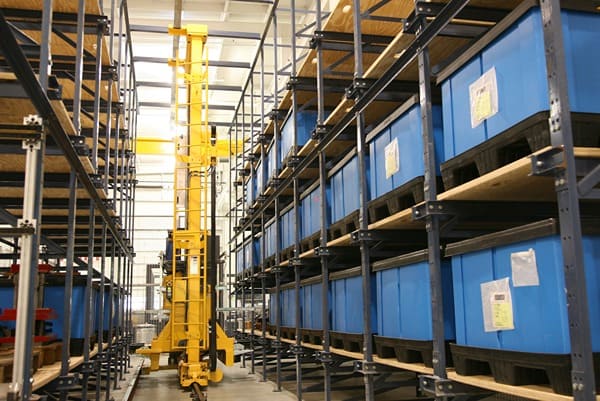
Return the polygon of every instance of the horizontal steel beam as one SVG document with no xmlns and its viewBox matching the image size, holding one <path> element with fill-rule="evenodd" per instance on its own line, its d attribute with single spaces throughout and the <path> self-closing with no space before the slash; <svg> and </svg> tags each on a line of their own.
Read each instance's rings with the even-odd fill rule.
<svg viewBox="0 0 600 401">
<path fill-rule="evenodd" d="M 171 83 L 167 82 L 145 81 L 136 82 L 136 86 L 141 87 L 166 88 L 170 88 L 172 87 Z M 209 85 L 208 91 L 241 91 L 241 87 L 233 85 Z M 184 85 L 179 85 L 180 89 L 184 89 L 187 87 Z"/>
<path fill-rule="evenodd" d="M 150 102 L 140 101 L 139 104 L 140 107 L 144 107 L 165 108 L 171 108 L 171 103 L 167 102 Z M 236 106 L 226 105 L 221 105 L 209 104 L 208 107 L 209 110 L 215 110 L 234 111 Z M 179 107 L 182 108 L 187 107 L 187 105 L 183 104 Z"/>
<path fill-rule="evenodd" d="M 238 68 L 249 69 L 251 64 L 245 62 L 223 61 L 210 61 L 209 59 L 208 64 L 209 67 Z M 169 58 L 153 57 L 140 56 L 136 56 L 132 58 L 134 62 L 156 63 L 159 64 L 168 64 Z"/>
<path fill-rule="evenodd" d="M 209 30 L 208 37 L 238 39 L 259 40 L 260 36 L 258 33 L 250 32 L 230 31 L 220 30 Z M 130 27 L 132 32 L 154 33 L 167 34 L 168 32 L 168 27 L 163 26 L 132 24 Z"/>
</svg>

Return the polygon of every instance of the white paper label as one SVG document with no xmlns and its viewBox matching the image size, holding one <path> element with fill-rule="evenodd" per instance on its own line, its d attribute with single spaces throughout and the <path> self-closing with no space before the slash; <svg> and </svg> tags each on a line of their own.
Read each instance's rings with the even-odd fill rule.
<svg viewBox="0 0 600 401">
<path fill-rule="evenodd" d="M 482 122 L 496 114 L 498 111 L 498 94 L 496 74 L 495 68 L 493 67 L 485 73 L 478 79 L 469 86 L 471 121 L 472 128 L 479 126 Z"/>
<path fill-rule="evenodd" d="M 190 275 L 198 275 L 199 273 L 199 269 L 198 258 L 197 256 L 193 256 L 192 258 L 191 256 L 190 267 Z"/>
<path fill-rule="evenodd" d="M 539 286 L 539 278 L 535 252 L 532 248 L 527 251 L 511 253 L 511 260 L 512 278 L 514 287 L 531 286 Z"/>
<path fill-rule="evenodd" d="M 396 137 L 393 141 L 388 144 L 385 148 L 385 167 L 386 179 L 389 179 L 391 176 L 399 171 L 399 156 L 398 141 Z"/>
<path fill-rule="evenodd" d="M 514 325 L 512 300 L 508 278 L 492 281 L 481 284 L 482 303 L 484 326 L 484 330 L 488 332 L 504 330 L 514 330 Z"/>
</svg>

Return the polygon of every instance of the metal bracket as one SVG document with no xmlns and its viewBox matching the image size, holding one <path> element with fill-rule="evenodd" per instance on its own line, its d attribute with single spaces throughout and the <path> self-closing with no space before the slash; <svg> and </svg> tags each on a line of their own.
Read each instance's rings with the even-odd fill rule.
<svg viewBox="0 0 600 401">
<path fill-rule="evenodd" d="M 320 142 L 327 133 L 327 126 L 323 124 L 318 124 L 314 130 L 312 131 L 311 136 L 312 139 Z"/>
<path fill-rule="evenodd" d="M 378 373 L 376 368 L 376 364 L 377 363 L 360 360 L 358 360 L 353 362 L 354 372 L 356 372 L 360 373 L 364 375 L 374 375 Z"/>
<path fill-rule="evenodd" d="M 305 349 L 300 345 L 294 344 L 292 345 L 291 345 L 288 352 L 298 357 L 302 357 L 300 358 L 307 356 Z"/>
<path fill-rule="evenodd" d="M 97 369 L 97 363 L 93 361 L 88 361 L 90 362 L 86 362 L 82 363 L 80 370 L 81 373 L 94 373 Z"/>
<path fill-rule="evenodd" d="M 75 388 L 80 384 L 79 380 L 79 376 L 76 374 L 73 375 L 61 376 L 57 378 L 56 387 L 57 390 L 70 390 Z"/>
<path fill-rule="evenodd" d="M 351 242 L 374 241 L 391 241 L 395 240 L 395 230 L 357 230 L 351 233 Z"/>
<path fill-rule="evenodd" d="M 273 188 L 274 190 L 278 188 L 281 182 L 282 181 L 278 178 L 273 178 L 268 182 L 267 186 Z"/>
<path fill-rule="evenodd" d="M 333 254 L 330 247 L 325 247 L 319 246 L 314 249 L 315 256 L 319 256 L 317 257 L 324 256 L 332 256 Z"/>
<path fill-rule="evenodd" d="M 438 397 L 452 397 L 482 394 L 486 394 L 491 392 L 485 390 L 449 380 L 450 379 L 443 379 L 436 376 L 426 375 L 421 375 L 419 378 L 419 388 L 425 393 Z"/>
<path fill-rule="evenodd" d="M 31 230 L 30 234 L 35 234 L 36 231 L 37 221 L 36 219 L 18 219 L 17 221 L 17 225 L 19 228 L 29 232 L 28 230 Z"/>
<path fill-rule="evenodd" d="M 300 80 L 295 76 L 290 76 L 290 77 L 287 83 L 286 84 L 286 89 L 289 90 L 294 90 L 297 85 L 299 84 Z"/>
<path fill-rule="evenodd" d="M 360 78 L 354 78 L 352 84 L 346 91 L 345 95 L 347 99 L 357 99 L 368 89 L 370 81 L 366 79 Z"/>
<path fill-rule="evenodd" d="M 450 215 L 452 213 L 448 205 L 441 201 L 428 201 L 412 207 L 412 216 L 414 220 L 419 220 L 424 218 L 428 216 L 437 215 L 441 216 L 446 215 Z"/>
<path fill-rule="evenodd" d="M 291 258 L 289 261 L 289 265 L 293 267 L 302 267 L 306 265 L 306 264 L 302 259 L 298 258 Z"/>
<path fill-rule="evenodd" d="M 108 35 L 109 33 L 109 23 L 107 18 L 99 18 L 97 21 L 97 25 L 98 33 L 100 33 L 104 35 Z"/>
<path fill-rule="evenodd" d="M 108 209 L 115 210 L 115 203 L 113 199 L 104 199 L 103 202 L 106 209 Z M 96 180 L 99 180 L 101 184 L 102 182 L 100 175 L 97 175 L 93 174 L 95 175 L 90 175 L 90 178 L 95 187 L 98 188 Z"/>
<path fill-rule="evenodd" d="M 289 167 L 294 168 L 300 163 L 303 158 L 299 156 L 289 156 L 288 159 L 287 163 Z"/>
<path fill-rule="evenodd" d="M 271 343 L 271 348 L 278 351 L 279 350 L 283 348 L 283 343 L 279 341 L 275 340 L 272 340 Z"/>
<path fill-rule="evenodd" d="M 283 110 L 274 108 L 269 114 L 270 119 L 273 120 L 277 120 L 281 118 L 284 115 L 285 111 Z"/>
<path fill-rule="evenodd" d="M 316 359 L 322 363 L 327 365 L 331 365 L 333 362 L 333 357 L 331 352 L 323 351 L 317 351 L 314 353 L 315 359 Z"/>
<path fill-rule="evenodd" d="M 566 161 L 563 147 L 554 147 L 544 152 L 532 155 L 530 158 L 532 163 L 531 170 L 531 175 L 536 176 L 545 176 L 554 175 L 559 171 L 566 169 Z"/>
<path fill-rule="evenodd" d="M 39 116 L 34 114 L 31 114 L 23 118 L 23 125 L 28 126 L 37 126 L 41 127 L 43 123 L 43 119 Z"/>
<path fill-rule="evenodd" d="M 76 136 L 78 137 L 70 137 L 70 140 L 78 156 L 90 156 L 90 151 L 89 146 L 85 143 L 85 138 L 81 136 Z"/>
<path fill-rule="evenodd" d="M 277 274 L 284 273 L 285 271 L 285 267 L 281 266 L 273 266 L 271 269 L 271 273 Z"/>
</svg>

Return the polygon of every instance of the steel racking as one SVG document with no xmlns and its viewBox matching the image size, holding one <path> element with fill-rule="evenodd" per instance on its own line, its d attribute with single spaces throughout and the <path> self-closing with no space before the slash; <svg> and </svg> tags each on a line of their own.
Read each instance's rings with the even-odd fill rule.
<svg viewBox="0 0 600 401">
<path fill-rule="evenodd" d="M 0 29 L 2 33 L 2 84 L 0 98 L 4 110 L 1 119 L 3 189 L 2 222 L 12 226 L 10 237 L 22 237 L 13 241 L 13 259 L 20 260 L 15 352 L 12 383 L 1 389 L 12 400 L 30 399 L 32 391 L 44 390 L 65 399 L 75 390 L 85 397 L 94 390 L 96 399 L 110 399 L 110 393 L 130 366 L 128 351 L 132 333 L 130 324 L 135 182 L 135 149 L 137 105 L 127 2 L 111 0 L 111 20 L 105 16 L 101 5 L 95 1 L 64 2 L 51 0 L 19 2 L 8 1 L 0 2 Z M 62 360 L 31 376 L 33 322 L 22 316 L 33 316 L 35 285 L 39 260 L 53 260 L 57 276 L 64 276 L 64 315 L 70 317 L 73 276 L 85 272 L 86 287 L 83 352 L 81 356 L 69 355 L 71 325 L 69 317 L 63 321 Z M 18 141 L 23 141 L 25 153 L 17 148 Z M 110 272 L 107 279 L 107 264 L 110 260 Z M 103 327 L 105 313 L 108 327 Z M 93 290 L 97 284 L 99 289 L 96 295 Z"/>
<path fill-rule="evenodd" d="M 296 356 L 298 400 L 302 398 L 302 363 L 310 359 L 311 350 L 319 351 L 311 359 L 324 365 L 324 399 L 331 399 L 331 370 L 337 357 L 356 360 L 356 369 L 365 377 L 365 399 L 373 400 L 377 387 L 373 377 L 383 365 L 418 373 L 421 391 L 438 399 L 461 396 L 479 396 L 486 391 L 507 393 L 522 397 L 547 400 L 596 400 L 594 373 L 583 262 L 580 198 L 597 198 L 598 170 L 598 149 L 574 147 L 567 83 L 567 71 L 561 24 L 560 0 L 494 2 L 452 0 L 436 3 L 417 1 L 341 1 L 327 14 L 318 1 L 313 22 L 296 31 L 295 3 L 291 3 L 292 34 L 289 45 L 279 43 L 278 21 L 287 11 L 274 2 L 267 24 L 271 28 L 274 53 L 272 94 L 273 109 L 258 116 L 261 131 L 254 140 L 254 114 L 250 120 L 250 137 L 244 136 L 247 145 L 231 176 L 236 181 L 236 206 L 232 208 L 232 256 L 240 249 L 236 238 L 261 238 L 260 271 L 244 265 L 237 276 L 236 289 L 242 294 L 259 279 L 263 295 L 267 287 L 274 288 L 274 328 L 269 335 L 263 318 L 261 332 L 237 326 L 241 337 L 260 336 L 264 364 L 267 339 L 275 356 L 277 389 L 281 388 L 281 360 L 284 346 Z M 560 395 L 543 386 L 512 386 L 485 379 L 459 375 L 447 366 L 442 299 L 441 261 L 445 244 L 482 234 L 467 223 L 493 215 L 483 232 L 494 232 L 554 214 L 559 211 L 571 348 L 573 397 Z M 538 6 L 541 10 L 549 92 L 551 146 L 521 157 L 454 188 L 444 190 L 438 186 L 432 118 L 432 102 L 439 94 L 433 82 L 442 68 L 459 61 L 467 48 L 493 30 L 514 22 L 515 9 Z M 302 341 L 300 322 L 300 279 L 320 273 L 323 287 L 327 289 L 330 271 L 361 265 L 363 299 L 369 300 L 371 263 L 383 259 L 381 247 L 398 245 L 393 236 L 419 231 L 426 234 L 425 248 L 429 265 L 433 336 L 432 367 L 373 356 L 369 306 L 363 302 L 363 352 L 355 353 L 331 347 L 327 290 L 322 292 L 323 330 L 319 347 Z M 416 93 L 419 98 L 424 158 L 423 201 L 375 220 L 369 205 L 365 160 L 367 135 L 403 101 Z M 354 151 L 359 163 L 357 187 L 361 205 L 352 230 L 333 236 L 328 223 L 325 186 L 331 166 L 340 159 L 335 156 Z M 264 169 L 266 152 L 270 142 L 277 161 L 283 110 L 291 109 L 294 139 L 292 164 L 282 165 L 263 194 L 248 209 L 241 210 L 245 193 L 237 190 L 256 176 L 255 164 L 259 159 Z M 318 247 L 303 245 L 299 230 L 299 203 L 302 184 L 319 181 L 321 190 L 321 227 Z M 295 337 L 281 339 L 281 282 L 294 284 L 296 320 Z M 311 140 L 298 147 L 296 124 L 299 107 L 316 106 L 318 116 Z M 277 223 L 287 203 L 296 211 L 293 251 L 283 253 L 280 247 L 281 226 Z M 291 71 L 285 91 L 281 91 L 277 80 L 285 74 L 278 64 L 278 49 L 291 47 Z M 266 259 L 265 222 L 273 217 L 275 222 L 275 257 Z M 310 47 L 302 65 L 297 69 L 297 38 L 310 37 Z M 237 134 L 239 121 L 247 122 L 245 100 L 237 107 L 233 131 Z M 569 5 L 597 13 L 599 3 L 569 3 Z M 583 174 L 576 167 L 576 159 L 587 158 L 591 165 Z M 351 254 L 358 244 L 360 251 L 349 263 L 342 254 Z M 259 54 L 263 57 L 268 31 L 262 37 Z M 261 80 L 267 74 L 261 65 Z M 326 108 L 332 112 L 325 118 Z"/>
</svg>

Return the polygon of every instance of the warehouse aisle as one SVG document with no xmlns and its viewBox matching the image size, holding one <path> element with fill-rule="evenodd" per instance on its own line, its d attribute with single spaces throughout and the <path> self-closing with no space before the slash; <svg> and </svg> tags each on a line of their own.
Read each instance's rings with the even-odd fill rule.
<svg viewBox="0 0 600 401">
<path fill-rule="evenodd" d="M 273 392 L 274 384 L 270 382 L 264 383 L 258 382 L 259 376 L 248 374 L 248 369 L 241 368 L 237 363 L 234 367 L 224 368 L 225 379 L 220 383 L 209 386 L 209 401 L 263 401 L 267 399 L 271 401 L 291 401 L 296 399 L 292 393 L 285 391 L 278 393 Z M 153 372 L 149 375 L 140 375 L 132 401 L 156 400 L 161 401 L 190 401 L 190 392 L 182 389 L 178 383 L 178 378 L 174 370 L 163 370 L 157 372 Z"/>
</svg>

